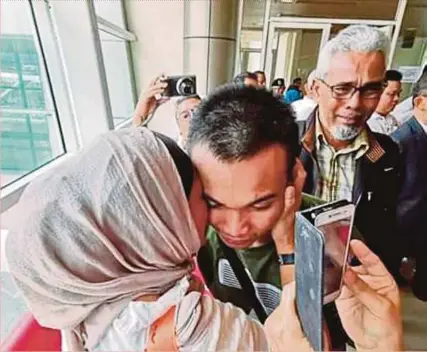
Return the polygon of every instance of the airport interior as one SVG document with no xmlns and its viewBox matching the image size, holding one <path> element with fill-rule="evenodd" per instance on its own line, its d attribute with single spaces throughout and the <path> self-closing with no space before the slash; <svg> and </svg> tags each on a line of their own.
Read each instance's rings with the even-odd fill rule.
<svg viewBox="0 0 427 352">
<path fill-rule="evenodd" d="M 292 86 L 295 78 L 305 84 L 318 65 L 319 53 L 326 44 L 349 26 L 364 25 L 377 28 L 388 38 L 389 44 L 385 69 L 399 71 L 401 75 L 401 89 L 398 101 L 391 114 L 398 117 L 401 112 L 412 108 L 414 86 L 427 66 L 427 0 L 105 0 L 0 0 L 1 98 L 0 108 L 1 178 L 1 334 L 2 350 L 12 351 L 17 340 L 26 340 L 33 333 L 35 321 L 20 290 L 16 286 L 8 265 L 6 247 L 7 238 L 14 235 L 10 227 L 26 221 L 26 214 L 14 212 L 26 187 L 70 160 L 84 147 L 88 146 L 102 134 L 132 127 L 135 123 L 135 108 L 157 76 L 194 78 L 193 93 L 204 99 L 219 86 L 229 83 L 240 73 L 264 72 L 265 89 L 270 90 L 277 78 L 282 78 L 284 90 Z M 427 351 L 427 303 L 414 296 L 410 287 L 400 287 L 404 351 Z M 175 111 L 178 98 L 173 97 L 156 107 L 150 116 L 145 116 L 138 124 L 177 140 L 181 137 Z"/>
</svg>

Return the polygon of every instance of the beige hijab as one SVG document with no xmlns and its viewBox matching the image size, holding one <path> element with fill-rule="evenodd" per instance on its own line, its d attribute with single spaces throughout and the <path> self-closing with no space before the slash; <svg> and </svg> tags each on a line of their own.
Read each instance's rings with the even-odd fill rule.
<svg viewBox="0 0 427 352">
<path fill-rule="evenodd" d="M 71 346 L 75 349 L 83 348 L 79 323 L 84 322 L 88 337 L 83 347 L 91 349 L 98 341 L 109 324 L 133 298 L 143 294 L 161 294 L 192 270 L 192 256 L 200 248 L 200 241 L 188 207 L 186 196 L 176 168 L 164 144 L 146 128 L 123 130 L 106 134 L 67 163 L 28 187 L 22 197 L 17 208 L 22 220 L 9 234 L 6 246 L 7 257 L 10 269 L 31 311 L 42 326 L 58 329 L 68 329 Z"/>
</svg>

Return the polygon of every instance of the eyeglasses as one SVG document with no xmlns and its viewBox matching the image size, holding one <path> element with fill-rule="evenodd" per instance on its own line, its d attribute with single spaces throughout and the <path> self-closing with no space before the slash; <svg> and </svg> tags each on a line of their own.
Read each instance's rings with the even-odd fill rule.
<svg viewBox="0 0 427 352">
<path fill-rule="evenodd" d="M 344 83 L 345 84 L 330 85 L 323 80 L 318 79 L 329 88 L 334 99 L 350 99 L 354 95 L 356 91 L 360 91 L 359 92 L 362 98 L 367 99 L 376 99 L 380 97 L 383 92 L 385 88 L 385 82 L 382 81 L 369 83 L 361 87 L 357 87 L 352 84 L 348 84 Z"/>
</svg>

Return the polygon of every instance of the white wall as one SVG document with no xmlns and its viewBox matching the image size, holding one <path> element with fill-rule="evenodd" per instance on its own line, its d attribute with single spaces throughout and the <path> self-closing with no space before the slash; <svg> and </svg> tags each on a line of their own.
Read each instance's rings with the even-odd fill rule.
<svg viewBox="0 0 427 352">
<path fill-rule="evenodd" d="M 131 46 L 137 89 L 139 92 L 142 87 L 146 87 L 150 81 L 156 74 L 163 73 L 171 75 L 181 73 L 183 69 L 183 46 L 184 24 L 184 1 L 126 1 L 125 6 L 129 30 L 136 35 L 137 41 L 132 43 Z"/>
<path fill-rule="evenodd" d="M 131 44 L 132 57 L 136 84 L 138 95 L 142 89 L 146 89 L 150 81 L 157 75 L 161 73 L 168 75 L 173 75 L 182 74 L 183 70 L 184 47 L 183 43 L 184 29 L 184 1 L 180 0 L 173 1 L 125 1 L 125 8 L 129 30 L 136 35 L 137 40 Z M 150 128 L 157 130 L 161 125 L 161 131 L 173 137 L 177 134 L 177 130 L 174 115 L 174 104 L 170 103 L 159 108 L 156 113 L 154 118 L 150 124 Z M 165 121 L 171 121 L 171 123 L 165 123 Z"/>
</svg>

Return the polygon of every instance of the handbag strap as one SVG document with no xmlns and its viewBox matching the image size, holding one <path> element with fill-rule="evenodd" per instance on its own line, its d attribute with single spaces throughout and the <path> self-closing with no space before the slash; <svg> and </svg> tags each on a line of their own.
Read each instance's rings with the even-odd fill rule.
<svg viewBox="0 0 427 352">
<path fill-rule="evenodd" d="M 236 251 L 223 243 L 221 239 L 219 239 L 219 243 L 222 250 L 225 256 L 229 262 L 235 275 L 241 286 L 243 290 L 248 296 L 250 300 L 252 306 L 259 320 L 263 325 L 267 318 L 267 314 L 265 310 L 256 293 L 255 287 L 252 281 L 249 277 L 247 273 L 243 264 L 237 255 Z"/>
</svg>

